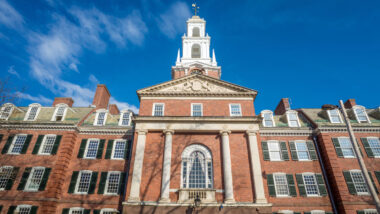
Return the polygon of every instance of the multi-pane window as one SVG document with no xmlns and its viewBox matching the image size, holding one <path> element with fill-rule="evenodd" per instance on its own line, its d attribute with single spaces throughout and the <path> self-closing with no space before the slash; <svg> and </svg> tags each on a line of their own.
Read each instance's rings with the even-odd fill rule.
<svg viewBox="0 0 380 214">
<path fill-rule="evenodd" d="M 328 110 L 328 113 L 330 120 L 331 123 L 342 123 L 341 118 L 339 112 L 339 110 L 337 109 L 331 109 L 333 110 Z"/>
<path fill-rule="evenodd" d="M 71 208 L 69 212 L 69 214 L 83 214 L 84 213 L 84 209 L 82 208 Z"/>
<path fill-rule="evenodd" d="M 87 145 L 86 145 L 87 147 L 85 153 L 85 158 L 96 158 L 97 153 L 99 144 L 99 140 L 97 139 L 89 139 Z"/>
<path fill-rule="evenodd" d="M 121 112 L 121 117 L 119 125 L 123 126 L 127 126 L 130 125 L 130 113 L 128 112 L 123 112 L 122 114 Z"/>
<path fill-rule="evenodd" d="M 4 166 L 0 168 L 0 190 L 4 190 L 5 189 L 9 179 L 10 179 L 12 174 L 13 168 L 12 166 Z"/>
<path fill-rule="evenodd" d="M 45 135 L 41 146 L 40 149 L 39 154 L 50 155 L 52 151 L 56 138 L 56 135 Z"/>
<path fill-rule="evenodd" d="M 263 121 L 263 126 L 266 127 L 274 127 L 274 124 L 273 113 L 269 111 L 264 112 L 262 113 Z"/>
<path fill-rule="evenodd" d="M 365 211 L 364 209 L 364 214 L 378 214 L 378 212 L 374 209 L 366 209 Z"/>
<path fill-rule="evenodd" d="M 288 112 L 287 115 L 288 123 L 289 127 L 298 127 L 300 126 L 298 118 L 298 116 L 297 112 Z"/>
<path fill-rule="evenodd" d="M 98 112 L 96 118 L 94 126 L 95 125 L 101 126 L 104 125 L 106 118 L 106 112 Z"/>
<path fill-rule="evenodd" d="M 112 159 L 124 159 L 125 155 L 126 142 L 127 144 L 126 140 L 118 140 L 114 143 L 113 147 L 114 146 L 113 152 Z"/>
<path fill-rule="evenodd" d="M 368 192 L 367 186 L 364 179 L 363 175 L 361 171 L 350 171 L 351 177 L 355 187 L 357 193 L 360 194 L 367 194 Z"/>
<path fill-rule="evenodd" d="M 153 116 L 164 116 L 164 104 L 162 103 L 155 103 L 153 107 Z"/>
<path fill-rule="evenodd" d="M 192 107 L 192 116 L 202 116 L 203 112 L 202 114 L 202 104 L 192 104 L 191 109 Z"/>
<path fill-rule="evenodd" d="M 303 178 L 306 191 L 306 194 L 309 196 L 318 196 L 319 194 L 318 189 L 318 185 L 314 174 L 303 174 Z"/>
<path fill-rule="evenodd" d="M 372 152 L 375 157 L 380 157 L 380 145 L 379 138 L 375 137 L 371 137 L 367 138 L 369 146 L 370 146 Z"/>
<path fill-rule="evenodd" d="M 107 209 L 102 209 L 100 213 L 101 214 L 110 214 L 119 213 L 117 210 L 113 209 L 109 209 L 105 208 Z"/>
<path fill-rule="evenodd" d="M 14 139 L 13 140 L 11 147 L 9 150 L 9 153 L 12 154 L 20 154 L 21 152 L 27 137 L 27 135 L 16 135 Z"/>
<path fill-rule="evenodd" d="M 19 205 L 18 207 L 17 205 L 16 211 L 19 211 L 16 213 L 21 214 L 30 214 L 32 207 L 33 206 L 27 205 Z"/>
<path fill-rule="evenodd" d="M 353 109 L 357 119 L 359 123 L 362 122 L 369 122 L 367 115 L 367 114 L 364 107 L 359 106 L 355 106 L 354 109 Z"/>
<path fill-rule="evenodd" d="M 67 108 L 66 105 L 61 105 L 63 104 L 59 105 L 56 108 L 54 115 L 52 119 L 54 121 L 63 121 L 65 113 Z"/>
<path fill-rule="evenodd" d="M 26 120 L 31 121 L 36 119 L 38 112 L 40 108 L 41 107 L 37 105 L 33 105 L 29 107 L 27 115 Z"/>
<path fill-rule="evenodd" d="M 106 190 L 106 194 L 117 194 L 119 189 L 119 184 L 121 176 L 121 173 L 119 172 L 109 172 L 107 177 Z"/>
<path fill-rule="evenodd" d="M 0 113 L 0 119 L 7 120 L 9 117 L 13 109 L 13 108 L 12 104 L 6 104 L 1 108 Z"/>
<path fill-rule="evenodd" d="M 230 104 L 230 115 L 233 116 L 239 116 L 243 115 L 241 113 L 241 108 L 240 104 Z"/>
<path fill-rule="evenodd" d="M 276 195 L 279 196 L 288 196 L 289 194 L 288 183 L 287 181 L 286 174 L 275 174 L 273 175 L 274 179 L 275 187 L 276 191 Z"/>
<path fill-rule="evenodd" d="M 298 160 L 310 160 L 310 157 L 308 149 L 306 142 L 307 141 L 295 141 L 295 145 L 297 152 Z"/>
<path fill-rule="evenodd" d="M 40 167 L 34 167 L 32 170 L 31 174 L 29 176 L 26 186 L 26 190 L 35 191 L 37 191 L 39 188 L 40 184 L 42 180 L 45 169 L 46 168 Z"/>
<path fill-rule="evenodd" d="M 91 171 L 80 171 L 78 178 L 78 180 L 76 186 L 76 193 L 88 193 L 88 191 L 90 184 L 92 173 Z"/>
<path fill-rule="evenodd" d="M 352 144 L 350 139 L 345 137 L 342 137 L 338 138 L 339 143 L 344 157 L 348 157 L 350 158 L 355 157 L 354 150 L 353 152 Z"/>
<path fill-rule="evenodd" d="M 271 162 L 272 161 L 281 160 L 281 149 L 278 141 L 268 141 L 268 149 Z"/>
</svg>

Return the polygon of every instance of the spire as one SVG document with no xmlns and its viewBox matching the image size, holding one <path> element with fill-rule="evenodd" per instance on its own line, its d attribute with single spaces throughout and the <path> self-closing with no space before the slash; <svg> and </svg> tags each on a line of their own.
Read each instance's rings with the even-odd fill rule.
<svg viewBox="0 0 380 214">
<path fill-rule="evenodd" d="M 176 59 L 176 64 L 179 64 L 180 62 L 180 49 L 178 49 L 177 60 Z"/>
<path fill-rule="evenodd" d="M 215 66 L 217 65 L 215 54 L 214 50 L 213 48 L 212 57 L 212 65 Z"/>
</svg>

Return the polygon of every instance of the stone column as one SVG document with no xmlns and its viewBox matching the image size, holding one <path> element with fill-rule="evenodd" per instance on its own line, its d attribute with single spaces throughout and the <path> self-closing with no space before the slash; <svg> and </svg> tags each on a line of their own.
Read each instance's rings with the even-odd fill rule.
<svg viewBox="0 0 380 214">
<path fill-rule="evenodd" d="M 163 159 L 163 163 L 162 177 L 161 194 L 160 203 L 170 202 L 169 193 L 170 185 L 171 169 L 171 165 L 172 145 L 172 136 L 174 132 L 173 130 L 164 130 L 165 136 L 164 161 Z"/>
<path fill-rule="evenodd" d="M 222 137 L 222 141 L 223 169 L 224 185 L 225 197 L 225 203 L 232 203 L 236 200 L 234 200 L 233 187 L 232 173 L 231 164 L 231 159 L 229 141 L 229 137 L 230 131 L 220 131 L 221 137 Z"/>
<path fill-rule="evenodd" d="M 144 155 L 146 138 L 147 131 L 145 130 L 137 130 L 138 136 L 137 135 L 137 140 L 135 156 L 133 168 L 133 172 L 132 177 L 130 194 L 128 200 L 128 202 L 139 202 L 140 200 L 140 188 L 142 172 Z"/>
<path fill-rule="evenodd" d="M 263 181 L 262 174 L 261 165 L 258 146 L 257 140 L 256 133 L 252 131 L 248 131 L 245 133 L 247 133 L 249 144 L 250 154 L 250 158 L 252 169 L 253 180 L 255 192 L 255 196 L 256 200 L 255 203 L 267 203 L 266 197 L 265 197 Z"/>
</svg>

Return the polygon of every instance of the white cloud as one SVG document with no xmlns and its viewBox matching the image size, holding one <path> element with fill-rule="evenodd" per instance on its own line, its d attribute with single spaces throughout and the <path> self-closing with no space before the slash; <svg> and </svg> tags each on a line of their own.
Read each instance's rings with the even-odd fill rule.
<svg viewBox="0 0 380 214">
<path fill-rule="evenodd" d="M 136 106 L 128 104 L 129 103 L 124 102 L 120 102 L 116 100 L 112 97 L 110 99 L 110 104 L 116 104 L 120 110 L 130 110 L 137 114 L 138 114 L 139 110 Z"/>
<path fill-rule="evenodd" d="M 16 96 L 20 98 L 20 99 L 24 99 L 32 101 L 37 103 L 44 104 L 52 104 L 53 102 L 53 100 L 45 97 L 41 95 L 36 96 L 32 96 L 32 95 L 20 92 L 16 92 Z"/>
<path fill-rule="evenodd" d="M 91 84 L 96 85 L 100 83 L 98 79 L 92 74 L 89 76 L 89 82 L 90 80 Z"/>
<path fill-rule="evenodd" d="M 184 2 L 175 2 L 162 14 L 156 19 L 156 21 L 159 27 L 161 32 L 170 38 L 174 38 L 176 35 L 185 31 L 185 27 L 184 23 L 185 23 L 187 19 L 191 17 L 191 13 L 189 8 L 187 4 Z"/>
<path fill-rule="evenodd" d="M 2 24 L 10 28 L 17 29 L 21 29 L 23 26 L 24 20 L 22 16 L 5 0 L 0 0 L 0 24 Z"/>
<path fill-rule="evenodd" d="M 18 77 L 19 79 L 20 77 L 20 76 L 16 70 L 14 69 L 14 65 L 10 66 L 7 71 L 7 72 Z"/>
</svg>

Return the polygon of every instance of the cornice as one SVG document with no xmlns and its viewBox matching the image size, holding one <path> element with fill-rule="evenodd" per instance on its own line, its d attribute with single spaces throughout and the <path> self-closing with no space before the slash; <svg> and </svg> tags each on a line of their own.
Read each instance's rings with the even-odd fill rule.
<svg viewBox="0 0 380 214">
<path fill-rule="evenodd" d="M 260 122 L 260 118 L 256 116 L 248 117 L 212 117 L 204 116 L 200 117 L 182 116 L 165 116 L 161 117 L 149 116 L 137 116 L 133 119 L 136 123 L 141 122 L 187 122 L 185 123 L 192 122 L 220 122 L 243 123 L 241 122 L 248 123 L 246 122 L 254 123 L 258 123 Z"/>
<path fill-rule="evenodd" d="M 336 132 L 340 133 L 344 132 L 348 132 L 347 128 L 346 127 L 338 126 L 336 127 L 320 127 L 315 130 L 316 133 L 325 133 Z M 373 127 L 367 126 L 369 127 L 353 127 L 353 131 L 355 132 L 364 133 L 368 132 L 371 133 L 380 133 L 380 127 Z"/>
<path fill-rule="evenodd" d="M 265 129 L 262 128 L 258 130 L 261 136 L 309 136 L 313 134 L 313 130 L 311 128 L 307 129 L 291 129 L 287 128 L 281 129 Z"/>
</svg>

